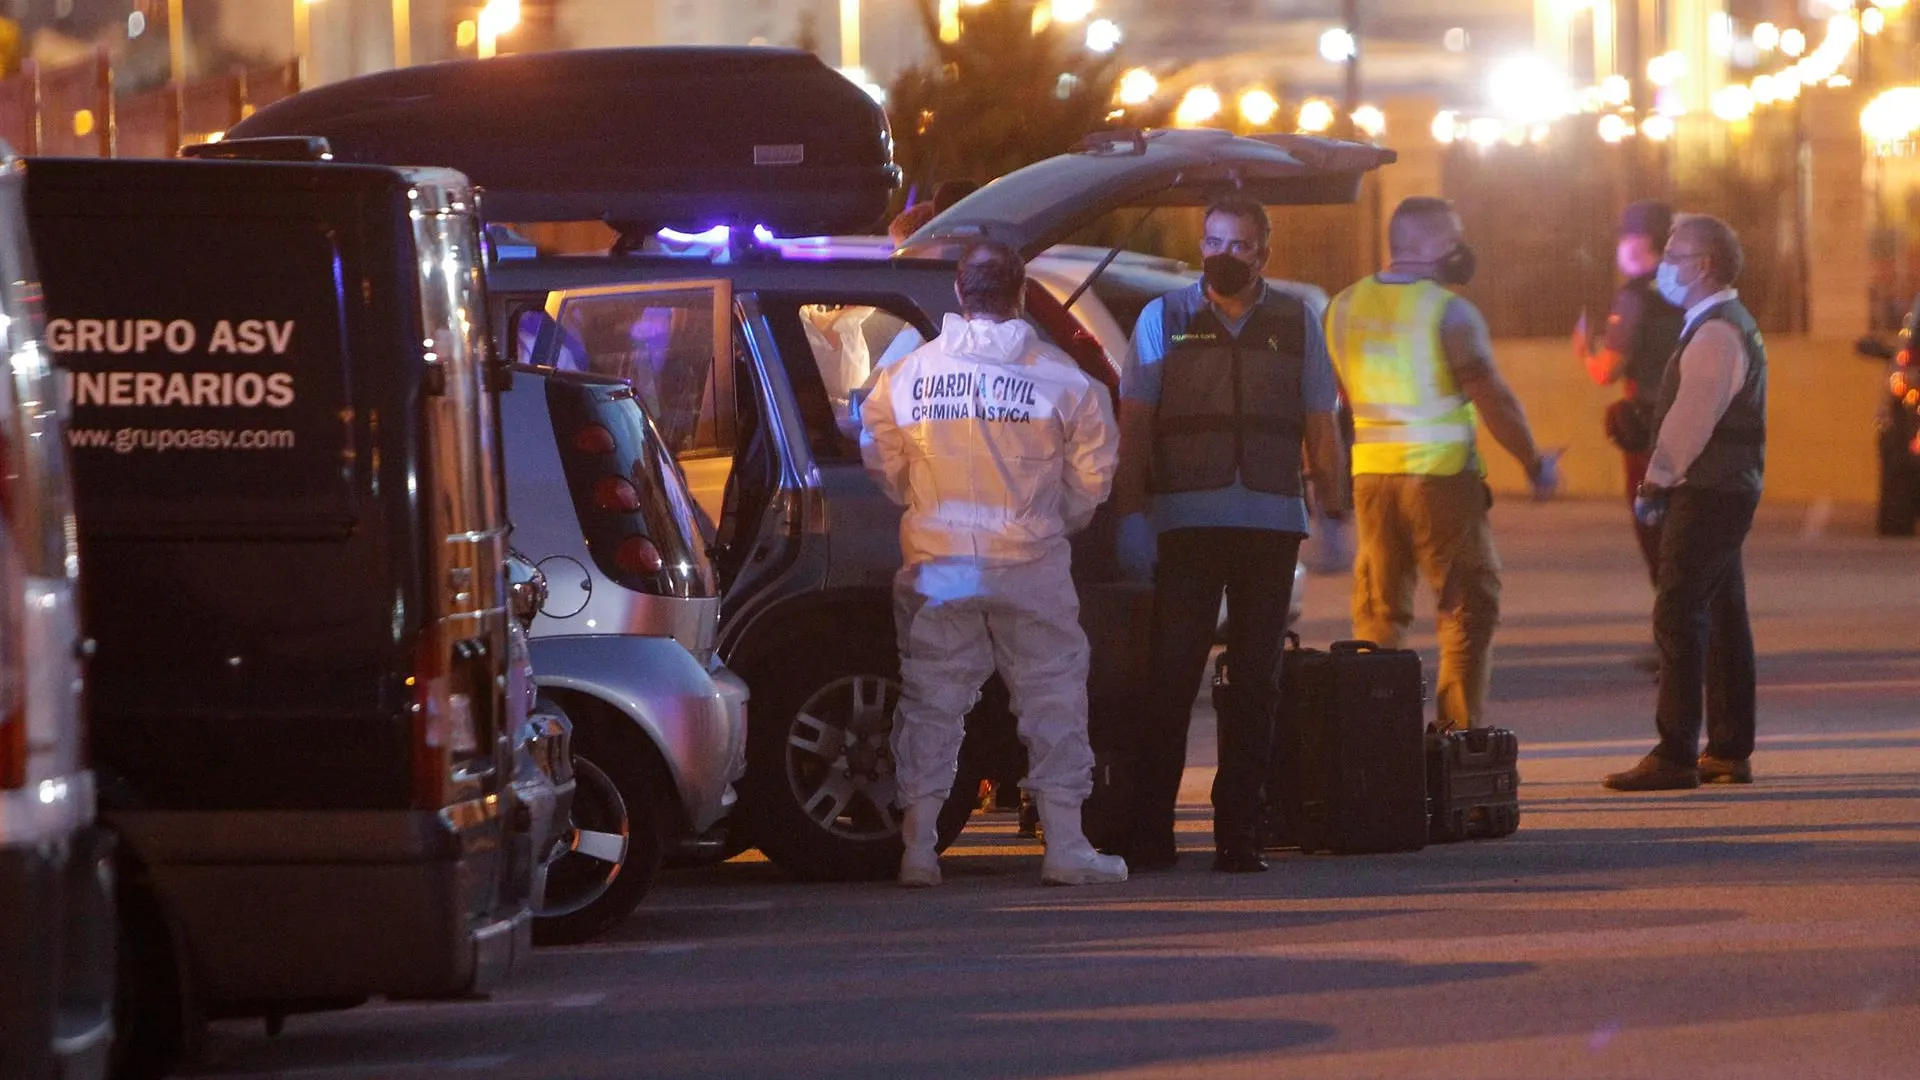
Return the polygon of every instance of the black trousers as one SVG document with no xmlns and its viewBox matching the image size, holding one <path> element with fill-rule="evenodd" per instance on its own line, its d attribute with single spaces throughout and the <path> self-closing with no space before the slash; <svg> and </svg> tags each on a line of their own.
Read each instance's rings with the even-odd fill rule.
<svg viewBox="0 0 1920 1080">
<path fill-rule="evenodd" d="M 1756 713 L 1756 664 L 1745 591 L 1742 551 L 1759 499 L 1758 493 L 1691 490 L 1683 486 L 1673 491 L 1661 530 L 1654 634 L 1661 661 L 1656 720 L 1660 738 L 1658 754 L 1671 763 L 1692 766 L 1698 754 L 1704 710 L 1708 755 L 1731 760 L 1747 760 L 1754 748 Z"/>
<path fill-rule="evenodd" d="M 1208 660 L 1223 591 L 1230 611 L 1228 650 L 1232 658 L 1235 690 L 1218 722 L 1219 768 L 1212 791 L 1216 845 L 1252 841 L 1258 826 L 1260 795 L 1270 758 L 1272 678 L 1285 630 L 1301 534 L 1227 527 L 1171 530 L 1159 536 L 1152 634 L 1152 699 L 1138 715 L 1140 726 L 1133 740 L 1130 850 L 1144 854 L 1170 854 L 1174 847 L 1174 813 L 1186 752 L 1191 713 Z"/>
</svg>

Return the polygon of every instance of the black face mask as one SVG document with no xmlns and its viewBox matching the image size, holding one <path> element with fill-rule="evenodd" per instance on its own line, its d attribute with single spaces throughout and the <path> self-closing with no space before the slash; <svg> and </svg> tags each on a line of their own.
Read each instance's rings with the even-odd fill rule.
<svg viewBox="0 0 1920 1080">
<path fill-rule="evenodd" d="M 1237 296 L 1253 283 L 1256 277 L 1254 268 L 1234 256 L 1224 253 L 1206 257 L 1203 262 L 1203 279 L 1207 288 L 1218 296 L 1227 297 Z"/>
<path fill-rule="evenodd" d="M 1475 273 L 1477 262 L 1473 249 L 1464 243 L 1459 243 L 1436 264 L 1436 280 L 1442 284 L 1464 286 L 1470 283 Z"/>
</svg>

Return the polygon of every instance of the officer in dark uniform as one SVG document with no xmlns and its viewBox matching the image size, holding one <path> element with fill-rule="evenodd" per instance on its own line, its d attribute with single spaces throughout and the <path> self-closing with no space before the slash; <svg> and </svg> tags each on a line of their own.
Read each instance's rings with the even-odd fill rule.
<svg viewBox="0 0 1920 1080">
<path fill-rule="evenodd" d="M 1626 494 L 1629 505 L 1644 479 L 1654 442 L 1653 415 L 1665 368 L 1676 347 L 1682 326 L 1682 313 L 1659 296 L 1653 281 L 1673 223 L 1673 210 L 1665 203 L 1644 199 L 1625 207 L 1616 252 L 1617 267 L 1627 279 L 1615 295 L 1605 329 L 1596 347 L 1590 342 L 1584 313 L 1574 335 L 1575 353 L 1597 385 L 1622 384 L 1625 396 L 1606 411 L 1606 436 L 1622 451 L 1626 475 Z M 1656 579 L 1660 529 L 1635 522 L 1635 531 L 1651 578 Z"/>
<path fill-rule="evenodd" d="M 1204 219 L 1203 280 L 1148 303 L 1139 318 L 1133 338 L 1134 357 L 1122 379 L 1120 471 L 1116 478 L 1116 504 L 1121 513 L 1121 560 L 1131 576 L 1155 580 L 1152 644 L 1153 699 L 1144 704 L 1133 756 L 1129 838 L 1121 850 L 1134 870 L 1161 869 L 1175 864 L 1174 810 L 1185 760 L 1190 715 L 1207 659 L 1223 591 L 1229 605 L 1228 648 L 1237 670 L 1257 673 L 1235 683 L 1218 716 L 1218 773 L 1212 790 L 1217 871 L 1265 871 L 1258 841 L 1259 803 L 1269 756 L 1272 701 L 1269 673 L 1278 661 L 1300 542 L 1308 532 L 1303 466 L 1333 515 L 1346 506 L 1347 467 L 1335 417 L 1337 386 L 1320 323 L 1298 297 L 1267 285 L 1261 275 L 1270 252 L 1270 225 L 1264 206 L 1235 195 L 1213 203 Z"/>
</svg>

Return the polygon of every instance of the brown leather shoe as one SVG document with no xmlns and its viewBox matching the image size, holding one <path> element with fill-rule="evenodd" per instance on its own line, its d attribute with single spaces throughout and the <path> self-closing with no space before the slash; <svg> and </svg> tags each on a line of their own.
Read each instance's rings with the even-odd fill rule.
<svg viewBox="0 0 1920 1080">
<path fill-rule="evenodd" d="M 1650 753 L 1634 767 L 1626 771 L 1605 776 L 1602 783 L 1605 788 L 1618 791 L 1654 791 L 1692 789 L 1700 785 L 1702 777 L 1696 768 L 1672 763 L 1661 758 L 1655 753 Z"/>
<path fill-rule="evenodd" d="M 1751 784 L 1753 780 L 1750 762 L 1746 760 L 1731 760 L 1703 754 L 1697 760 L 1697 771 L 1700 782 L 1704 784 Z"/>
</svg>

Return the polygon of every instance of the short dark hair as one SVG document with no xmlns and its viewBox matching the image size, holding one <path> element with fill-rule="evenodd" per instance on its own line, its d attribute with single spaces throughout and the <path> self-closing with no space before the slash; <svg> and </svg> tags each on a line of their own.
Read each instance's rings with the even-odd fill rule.
<svg viewBox="0 0 1920 1080">
<path fill-rule="evenodd" d="M 1621 236 L 1637 235 L 1646 238 L 1655 249 L 1663 248 L 1671 232 L 1674 215 L 1672 208 L 1664 202 L 1654 199 L 1643 199 L 1630 203 L 1624 208 L 1619 232 Z"/>
<path fill-rule="evenodd" d="M 935 187 L 932 200 L 936 212 L 943 212 L 968 195 L 979 189 L 981 185 L 974 180 L 962 178 L 944 180 Z"/>
<path fill-rule="evenodd" d="M 1682 214 L 1675 222 L 1673 232 L 1677 234 L 1684 230 L 1697 240 L 1704 249 L 1714 278 L 1725 285 L 1732 285 L 1737 281 L 1744 268 L 1744 250 L 1735 230 L 1722 219 L 1702 214 Z"/>
<path fill-rule="evenodd" d="M 1265 206 L 1254 198 L 1237 192 L 1232 192 L 1217 197 L 1210 202 L 1202 219 L 1203 223 L 1207 219 L 1217 214 L 1235 218 L 1255 224 L 1259 230 L 1262 246 L 1269 246 L 1272 230 L 1271 221 Z"/>
<path fill-rule="evenodd" d="M 1456 212 L 1450 200 L 1435 196 L 1412 196 L 1401 201 L 1393 212 L 1389 225 L 1389 248 L 1392 255 L 1410 254 L 1418 238 L 1426 236 L 1433 225 L 1449 221 Z"/>
<path fill-rule="evenodd" d="M 1006 242 L 992 240 L 983 240 L 969 247 L 958 263 L 956 282 L 961 306 L 965 314 L 1008 315 L 1018 310 L 1025 283 L 1025 264 L 1019 253 Z"/>
</svg>

